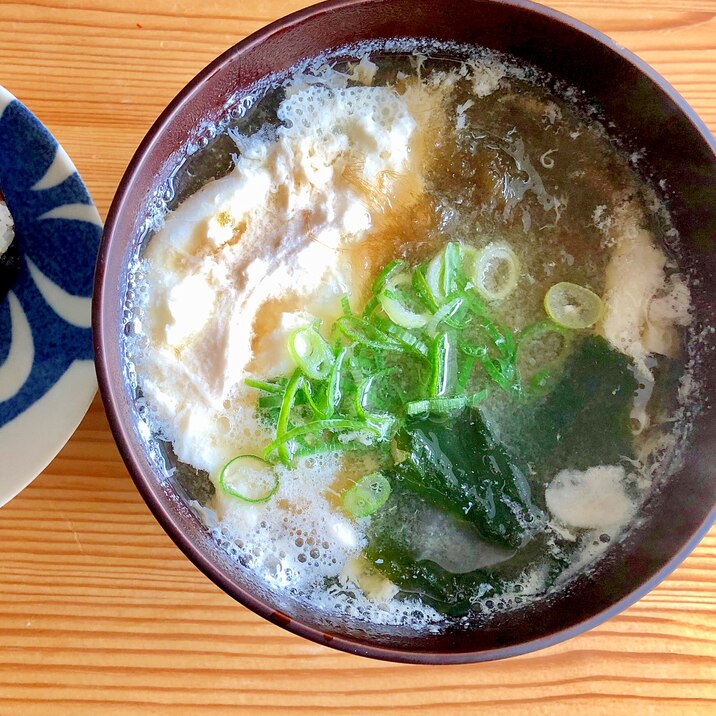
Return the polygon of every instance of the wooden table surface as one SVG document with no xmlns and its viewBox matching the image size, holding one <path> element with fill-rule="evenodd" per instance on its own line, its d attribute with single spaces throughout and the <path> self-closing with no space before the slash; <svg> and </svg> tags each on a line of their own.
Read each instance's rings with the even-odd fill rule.
<svg viewBox="0 0 716 716">
<path fill-rule="evenodd" d="M 130 480 L 110 434 L 101 404 L 97 398 L 75 436 L 40 478 L 0 512 L 0 714 L 225 714 L 235 709 L 241 713 L 440 714 L 494 712 L 509 714 L 716 714 L 716 530 L 712 532 L 675 573 L 647 597 L 608 623 L 557 647 L 499 663 L 445 667 L 399 666 L 351 656 L 302 640 L 261 619 L 226 596 L 187 561 L 154 520 Z M 184 84 L 220 52 L 270 21 L 307 3 L 302 0 L 30 0 L 15 2 L 0 0 L 0 81 L 41 118 L 73 158 L 103 217 L 131 154 L 156 116 Z M 716 0 L 562 0 L 552 5 L 602 30 L 652 64 L 686 97 L 712 130 L 716 132 Z"/>
</svg>

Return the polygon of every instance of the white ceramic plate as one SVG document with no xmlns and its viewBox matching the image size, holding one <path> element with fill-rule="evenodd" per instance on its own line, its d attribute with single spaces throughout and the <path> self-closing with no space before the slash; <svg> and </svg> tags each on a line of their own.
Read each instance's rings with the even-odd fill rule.
<svg viewBox="0 0 716 716">
<path fill-rule="evenodd" d="M 15 224 L 15 242 L 20 254 L 20 270 L 7 296 L 0 300 L 0 507 L 22 490 L 50 463 L 71 436 L 87 410 L 96 391 L 91 332 L 91 298 L 95 261 L 102 229 L 100 218 L 70 158 L 37 118 L 0 85 L 0 187 Z"/>
</svg>

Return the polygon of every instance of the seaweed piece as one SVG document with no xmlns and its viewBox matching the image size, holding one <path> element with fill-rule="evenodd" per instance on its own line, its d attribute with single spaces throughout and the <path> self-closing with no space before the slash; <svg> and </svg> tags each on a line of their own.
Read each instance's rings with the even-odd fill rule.
<svg viewBox="0 0 716 716">
<path fill-rule="evenodd" d="M 367 532 L 368 542 L 364 555 L 374 569 L 399 587 L 401 595 L 418 597 L 436 610 L 448 616 L 461 616 L 480 609 L 479 601 L 512 597 L 518 602 L 523 598 L 539 596 L 559 586 L 559 578 L 572 561 L 574 551 L 579 549 L 579 544 L 559 540 L 555 543 L 551 534 L 541 532 L 525 548 L 498 556 L 493 548 L 476 537 L 472 549 L 486 558 L 481 562 L 467 551 L 469 547 L 464 538 L 465 522 L 452 517 L 435 522 L 430 514 L 438 511 L 398 481 L 386 505 L 373 515 Z M 451 564 L 439 564 L 425 555 L 434 554 L 435 528 L 442 526 L 449 534 L 436 537 L 441 545 L 449 542 L 455 545 L 457 553 Z M 462 561 L 479 565 L 474 569 L 463 571 L 457 565 Z M 542 580 L 535 583 L 531 573 L 534 568 Z"/>
<path fill-rule="evenodd" d="M 546 480 L 560 470 L 568 468 L 582 470 L 600 464 L 619 464 L 623 458 L 633 458 L 633 439 L 630 422 L 630 414 L 637 382 L 632 373 L 630 359 L 611 348 L 606 340 L 597 336 L 589 336 L 582 340 L 564 364 L 562 375 L 551 392 L 542 398 L 523 402 L 515 401 L 498 415 L 487 416 L 487 422 L 510 452 L 529 463 Z"/>
<path fill-rule="evenodd" d="M 478 569 L 463 573 L 452 572 L 433 561 L 419 557 L 423 546 L 426 511 L 432 509 L 422 498 L 406 489 L 401 483 L 396 483 L 396 488 L 385 506 L 373 515 L 368 532 L 368 544 L 363 554 L 379 572 L 399 587 L 403 594 L 418 596 L 425 602 L 446 615 L 458 616 L 468 613 L 477 599 L 495 596 L 505 585 L 500 576 L 493 569 Z"/>
<path fill-rule="evenodd" d="M 196 469 L 184 463 L 176 462 L 173 478 L 189 499 L 194 500 L 205 507 L 213 498 L 215 493 L 215 488 L 206 471 Z"/>
<path fill-rule="evenodd" d="M 465 410 L 458 418 L 447 421 L 428 417 L 410 421 L 396 438 L 398 448 L 409 456 L 387 475 L 421 496 L 429 503 L 475 525 L 484 541 L 507 547 L 518 548 L 528 541 L 541 519 L 541 512 L 532 505 L 530 487 L 520 467 L 494 439 L 477 411 Z"/>
</svg>

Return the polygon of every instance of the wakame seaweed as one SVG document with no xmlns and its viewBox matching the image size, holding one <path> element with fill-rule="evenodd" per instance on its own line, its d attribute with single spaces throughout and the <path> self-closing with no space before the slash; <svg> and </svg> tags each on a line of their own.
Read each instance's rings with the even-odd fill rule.
<svg viewBox="0 0 716 716">
<path fill-rule="evenodd" d="M 541 513 L 532 505 L 530 488 L 523 471 L 501 446 L 494 440 L 477 411 L 468 409 L 453 419 L 438 419 L 427 417 L 410 421 L 396 437 L 397 448 L 408 454 L 407 458 L 388 473 L 391 478 L 400 482 L 435 506 L 474 524 L 486 541 L 505 547 L 518 548 L 526 542 L 541 518 Z"/>
<path fill-rule="evenodd" d="M 561 376 L 550 393 L 544 397 L 525 401 L 514 400 L 498 417 L 490 415 L 487 421 L 512 454 L 518 455 L 532 467 L 543 481 L 549 481 L 557 471 L 565 468 L 583 470 L 596 465 L 618 464 L 625 458 L 633 458 L 633 436 L 630 423 L 630 411 L 638 384 L 632 372 L 631 359 L 612 349 L 603 337 L 589 336 L 582 339 L 564 364 Z"/>
<path fill-rule="evenodd" d="M 401 592 L 419 597 L 438 611 L 449 616 L 460 616 L 469 612 L 477 599 L 495 596 L 504 588 L 504 582 L 495 572 L 488 570 L 478 570 L 462 574 L 451 573 L 430 560 L 416 560 L 408 550 L 389 540 L 385 542 L 372 542 L 366 550 L 366 557 L 373 563 L 380 560 L 377 569 L 386 577 L 400 588 Z"/>
<path fill-rule="evenodd" d="M 476 598 L 488 598 L 500 592 L 505 582 L 498 573 L 489 569 L 478 569 L 463 573 L 451 572 L 429 559 L 421 558 L 420 551 L 425 540 L 430 538 L 424 521 L 431 507 L 423 498 L 406 488 L 403 483 L 395 482 L 396 486 L 386 504 L 372 516 L 367 535 L 368 543 L 363 554 L 376 570 L 399 587 L 404 595 L 418 596 L 439 611 L 447 615 L 458 616 L 469 612 Z"/>
<path fill-rule="evenodd" d="M 435 539 L 435 529 L 431 522 L 431 514 L 436 509 L 418 495 L 405 487 L 404 483 L 396 482 L 396 486 L 386 504 L 372 516 L 367 534 L 368 542 L 364 554 L 372 568 L 398 586 L 403 596 L 418 597 L 438 611 L 449 616 L 462 616 L 477 608 L 477 602 L 498 597 L 509 588 L 519 595 L 521 591 L 520 578 L 539 555 L 543 555 L 546 578 L 544 589 L 552 587 L 570 559 L 562 548 L 552 544 L 545 533 L 540 533 L 524 548 L 507 555 L 503 562 L 491 561 L 492 565 L 462 572 L 449 570 L 427 556 L 430 552 L 429 544 Z M 489 547 L 476 537 L 471 548 L 477 554 Z M 464 527 L 464 520 L 453 519 L 454 526 L 462 531 Z M 575 544 L 566 546 L 569 551 L 578 548 Z M 454 535 L 449 541 L 454 544 Z"/>
</svg>

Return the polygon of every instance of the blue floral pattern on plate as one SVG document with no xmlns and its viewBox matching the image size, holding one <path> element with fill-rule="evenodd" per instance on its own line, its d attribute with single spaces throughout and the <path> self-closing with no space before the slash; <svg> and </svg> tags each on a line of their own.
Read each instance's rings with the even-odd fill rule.
<svg viewBox="0 0 716 716">
<path fill-rule="evenodd" d="M 94 270 L 101 231 L 101 221 L 87 191 L 69 158 L 54 138 L 32 113 L 0 86 L 0 187 L 15 224 L 15 236 L 22 258 L 19 275 L 7 297 L 0 302 L 0 445 L 4 463 L 8 447 L 3 444 L 3 433 L 54 389 L 53 416 L 44 416 L 65 424 L 62 442 L 56 429 L 51 446 L 40 439 L 35 443 L 44 456 L 25 465 L 21 459 L 14 464 L 15 474 L 0 476 L 0 505 L 11 496 L 1 483 L 5 479 L 21 488 L 36 476 L 17 472 L 42 470 L 71 434 L 87 408 L 94 392 L 93 378 L 87 385 L 88 371 L 84 370 L 82 379 L 75 378 L 61 396 L 56 387 L 74 363 L 92 361 L 91 300 Z"/>
</svg>

